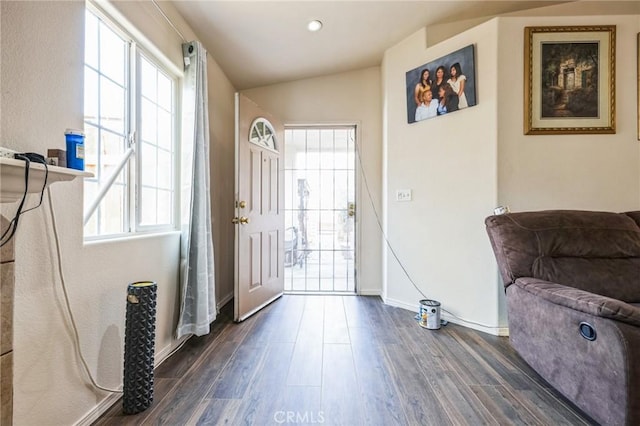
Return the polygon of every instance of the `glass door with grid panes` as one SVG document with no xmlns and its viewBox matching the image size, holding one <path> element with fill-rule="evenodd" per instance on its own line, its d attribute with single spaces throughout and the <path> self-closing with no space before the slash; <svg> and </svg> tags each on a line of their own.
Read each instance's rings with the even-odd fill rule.
<svg viewBox="0 0 640 426">
<path fill-rule="evenodd" d="M 329 127 L 289 127 L 285 129 L 285 232 L 284 236 L 285 292 L 304 292 L 354 293 L 356 289 L 355 272 L 356 247 L 355 242 L 355 193 L 355 126 L 333 126 Z"/>
</svg>

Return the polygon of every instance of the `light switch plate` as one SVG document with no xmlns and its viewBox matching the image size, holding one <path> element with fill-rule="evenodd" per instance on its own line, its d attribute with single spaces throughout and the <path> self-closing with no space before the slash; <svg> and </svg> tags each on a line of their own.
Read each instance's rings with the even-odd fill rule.
<svg viewBox="0 0 640 426">
<path fill-rule="evenodd" d="M 402 189 L 396 191 L 396 201 L 404 202 L 413 200 L 412 199 L 412 190 L 410 189 Z"/>
</svg>

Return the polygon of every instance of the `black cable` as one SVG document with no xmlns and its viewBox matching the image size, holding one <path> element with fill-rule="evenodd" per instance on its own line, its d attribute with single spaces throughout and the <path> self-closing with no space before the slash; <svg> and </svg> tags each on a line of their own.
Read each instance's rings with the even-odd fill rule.
<svg viewBox="0 0 640 426">
<path fill-rule="evenodd" d="M 38 205 L 37 205 L 26 210 L 21 213 L 23 214 L 39 207 L 42 203 L 45 190 L 47 185 L 48 177 L 48 165 L 45 160 L 41 159 L 37 158 L 39 159 L 33 159 L 32 161 L 39 163 L 44 165 L 45 169 L 45 176 L 41 191 L 40 199 Z"/>
<path fill-rule="evenodd" d="M 372 209 L 375 218 L 381 234 L 385 243 L 396 262 L 408 280 L 419 294 L 425 299 L 429 299 L 413 279 L 394 249 L 385 231 L 375 205 L 367 179 L 360 151 L 360 147 L 358 142 L 355 137 L 355 133 L 351 135 L 351 137 L 354 143 L 356 155 L 364 186 L 368 196 Z M 455 318 L 465 323 L 472 324 L 484 327 L 491 328 L 492 326 L 462 318 L 441 307 L 441 311 L 446 313 Z"/>
<path fill-rule="evenodd" d="M 12 239 L 16 232 L 19 220 L 21 215 L 39 207 L 42 203 L 48 179 L 48 166 L 45 160 L 33 155 L 25 154 L 15 154 L 14 158 L 25 161 L 25 189 L 20 203 L 14 217 L 10 222 L 8 228 L 5 230 L 0 238 L 0 247 L 4 246 Z M 22 210 L 26 201 L 28 190 L 30 167 L 32 161 L 43 164 L 45 168 L 45 176 L 42 188 L 39 202 L 37 205 L 26 210 Z"/>
<path fill-rule="evenodd" d="M 20 216 L 22 213 L 22 209 L 25 203 L 28 191 L 29 176 L 30 164 L 30 160 L 25 156 L 21 154 L 15 154 L 15 158 L 24 160 L 26 162 L 25 171 L 25 187 L 22 199 L 15 214 L 13 219 L 10 222 L 8 228 L 4 232 L 0 238 L 0 247 L 2 247 L 8 243 L 12 239 L 15 234 Z M 10 231 L 10 233 L 7 238 L 7 236 Z"/>
</svg>

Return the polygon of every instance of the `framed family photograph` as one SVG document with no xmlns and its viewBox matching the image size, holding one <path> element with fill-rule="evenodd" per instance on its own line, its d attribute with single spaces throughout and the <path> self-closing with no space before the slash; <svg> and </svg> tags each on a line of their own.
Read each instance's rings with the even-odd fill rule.
<svg viewBox="0 0 640 426">
<path fill-rule="evenodd" d="M 525 27 L 524 87 L 524 133 L 528 135 L 553 134 L 589 134 L 598 133 L 611 134 L 615 132 L 615 26 L 550 26 L 546 27 Z"/>
<path fill-rule="evenodd" d="M 476 93 L 474 45 L 470 45 L 406 72 L 406 86 L 407 118 L 408 123 L 412 123 L 459 111 L 477 104 Z"/>
</svg>

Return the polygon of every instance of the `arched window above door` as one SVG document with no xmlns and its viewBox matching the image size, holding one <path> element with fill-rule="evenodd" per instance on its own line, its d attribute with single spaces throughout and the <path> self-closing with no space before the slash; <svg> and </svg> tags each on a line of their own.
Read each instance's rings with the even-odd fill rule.
<svg viewBox="0 0 640 426">
<path fill-rule="evenodd" d="M 250 128 L 249 135 L 249 141 L 252 143 L 262 147 L 270 149 L 274 151 L 278 151 L 276 136 L 276 133 L 271 123 L 266 118 L 258 117 L 253 122 Z"/>
</svg>

